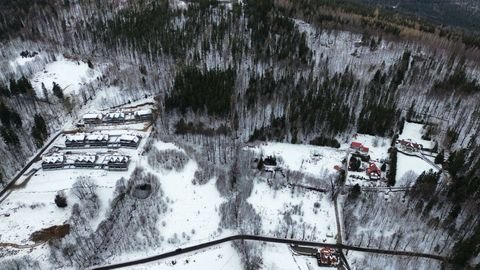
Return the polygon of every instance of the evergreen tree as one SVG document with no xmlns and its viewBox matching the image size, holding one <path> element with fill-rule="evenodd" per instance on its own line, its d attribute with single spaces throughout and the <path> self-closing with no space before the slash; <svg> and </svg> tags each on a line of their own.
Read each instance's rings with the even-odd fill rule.
<svg viewBox="0 0 480 270">
<path fill-rule="evenodd" d="M 48 96 L 48 91 L 43 82 L 42 81 L 41 86 L 44 97 L 47 102 L 49 101 Z"/>
<path fill-rule="evenodd" d="M 54 95 L 58 97 L 59 99 L 63 99 L 64 97 L 62 88 L 55 82 L 53 82 L 53 88 L 52 90 Z"/>
<path fill-rule="evenodd" d="M 37 146 L 39 147 L 41 146 L 48 135 L 48 131 L 44 120 L 42 116 L 38 114 L 37 113 L 34 117 L 34 124 L 32 128 L 31 134 L 32 136 L 35 140 Z"/>
<path fill-rule="evenodd" d="M 434 162 L 436 163 L 434 164 L 443 164 L 444 160 L 444 151 L 442 150 L 435 158 Z"/>
<path fill-rule="evenodd" d="M 3 126 L 4 127 L 0 127 L 0 134 L 4 140 L 7 145 L 18 146 L 19 144 L 19 139 L 15 132 L 11 129 Z"/>
</svg>

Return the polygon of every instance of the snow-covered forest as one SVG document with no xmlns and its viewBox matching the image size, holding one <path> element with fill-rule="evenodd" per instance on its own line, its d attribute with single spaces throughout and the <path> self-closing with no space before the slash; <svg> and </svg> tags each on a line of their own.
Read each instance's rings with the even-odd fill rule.
<svg viewBox="0 0 480 270">
<path fill-rule="evenodd" d="M 456 268 L 479 262 L 480 228 L 478 214 L 480 159 L 479 69 L 480 47 L 443 28 L 408 19 L 389 18 L 375 10 L 352 11 L 348 6 L 337 9 L 324 1 L 179 1 L 111 1 L 47 0 L 38 2 L 16 1 L 0 4 L 0 45 L 2 57 L 0 63 L 0 154 L 4 157 L 0 164 L 0 186 L 5 186 L 39 149 L 63 129 L 75 129 L 75 123 L 85 113 L 152 100 L 158 113 L 144 148 L 137 153 L 136 167 L 117 180 L 108 202 L 100 203 L 94 190 L 79 194 L 68 218 L 71 234 L 49 244 L 51 263 L 60 267 L 84 268 L 107 261 L 118 262 L 118 255 L 134 253 L 140 250 L 162 250 L 186 243 L 227 235 L 232 232 L 331 242 L 336 234 L 334 198 L 340 206 L 344 244 L 438 254 L 452 258 Z M 345 186 L 341 176 L 333 167 L 345 165 L 343 151 L 353 133 L 390 138 L 393 146 L 407 121 L 424 124 L 426 130 L 422 137 L 432 142 L 433 153 L 441 153 L 442 171 L 406 175 L 402 182 L 414 183 L 411 189 L 390 194 L 388 200 L 378 193 L 358 190 Z M 177 217 L 181 203 L 190 204 L 188 200 L 178 202 L 168 196 L 181 196 L 171 183 L 164 183 L 168 178 L 185 180 L 182 184 L 203 207 L 211 197 L 211 209 L 194 208 L 189 213 L 200 224 L 197 230 L 187 223 L 177 232 L 168 221 Z M 244 241 L 233 244 L 246 269 L 261 269 L 265 264 L 259 245 Z M 282 173 L 266 174 L 258 163 L 268 153 L 282 157 L 277 161 L 284 166 Z M 389 260 L 379 256 L 355 256 L 353 264 L 359 269 L 378 261 L 378 269 L 388 268 Z M 13 267 L 41 268 L 34 258 L 27 255 L 8 261 Z M 153 192 L 141 204 L 135 197 L 135 187 L 147 183 Z M 310 186 L 327 192 L 319 194 L 291 186 Z M 75 187 L 96 186 L 85 179 L 78 179 Z M 293 145 L 292 150 L 282 144 L 258 146 L 259 142 L 276 142 Z M 440 267 L 422 260 L 418 267 L 426 269 Z M 297 144 L 309 144 L 327 148 L 298 148 Z M 314 162 L 316 154 L 325 157 L 318 168 Z M 297 162 L 290 153 L 305 151 Z M 394 268 L 406 263 L 400 260 L 389 265 Z M 389 169 L 396 168 L 391 152 Z M 206 222 L 201 215 L 213 215 L 212 220 Z M 325 223 L 319 222 L 315 215 L 324 215 Z M 95 216 L 100 208 L 106 215 Z M 304 161 L 312 162 L 312 170 Z M 278 202 L 263 206 L 266 201 Z"/>
</svg>

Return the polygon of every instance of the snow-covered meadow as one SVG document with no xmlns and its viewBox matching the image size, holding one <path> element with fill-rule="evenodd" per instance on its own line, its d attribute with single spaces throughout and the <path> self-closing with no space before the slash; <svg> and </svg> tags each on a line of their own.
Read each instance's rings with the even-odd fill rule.
<svg viewBox="0 0 480 270">
<path fill-rule="evenodd" d="M 97 68 L 89 68 L 88 63 L 80 60 L 75 60 L 67 59 L 62 56 L 58 56 L 57 60 L 46 65 L 44 69 L 33 76 L 32 85 L 38 97 L 44 97 L 42 86 L 42 83 L 46 89 L 52 89 L 54 82 L 59 84 L 65 94 L 70 95 L 78 95 L 81 88 L 101 75 L 101 71 Z M 49 95 L 53 92 L 48 91 Z"/>
<path fill-rule="evenodd" d="M 346 155 L 346 151 L 333 148 L 308 145 L 299 145 L 283 143 L 265 143 L 250 149 L 258 156 L 273 156 L 277 159 L 278 165 L 283 171 L 300 172 L 304 176 L 296 176 L 303 179 L 285 179 L 276 177 L 272 179 L 261 177 L 255 178 L 253 189 L 250 196 L 247 200 L 261 217 L 263 234 L 271 236 L 326 242 L 335 242 L 335 237 L 337 233 L 334 206 L 329 192 L 323 192 L 310 190 L 305 187 L 320 187 L 330 191 L 331 184 L 339 173 L 334 166 L 342 167 L 342 161 Z M 303 187 L 296 187 L 286 184 L 288 180 L 292 184 L 299 184 Z M 310 181 L 304 182 L 306 177 L 310 177 Z"/>
</svg>

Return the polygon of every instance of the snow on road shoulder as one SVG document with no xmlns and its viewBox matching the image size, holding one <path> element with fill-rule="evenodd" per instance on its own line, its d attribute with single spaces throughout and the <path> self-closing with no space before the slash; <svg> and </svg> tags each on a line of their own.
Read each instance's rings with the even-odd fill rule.
<svg viewBox="0 0 480 270">
<path fill-rule="evenodd" d="M 239 270 L 243 269 L 241 260 L 239 254 L 234 248 L 231 243 L 224 243 L 224 244 L 177 256 L 168 259 L 130 267 L 128 269 L 135 270 L 147 270 L 154 269 L 177 270 L 209 269 L 216 270 L 226 269 L 233 270 Z"/>
</svg>

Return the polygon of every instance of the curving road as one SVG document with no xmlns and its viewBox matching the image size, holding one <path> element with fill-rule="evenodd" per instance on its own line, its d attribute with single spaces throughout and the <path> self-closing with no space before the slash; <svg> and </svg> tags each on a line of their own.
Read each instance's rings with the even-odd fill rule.
<svg viewBox="0 0 480 270">
<path fill-rule="evenodd" d="M 37 162 L 37 160 L 51 145 L 58 137 L 64 133 L 63 131 L 58 131 L 49 141 L 44 144 L 41 149 L 40 148 L 37 152 L 23 168 L 23 169 L 18 172 L 13 178 L 0 192 L 0 198 L 12 188 L 17 180 L 28 170 L 33 163 Z"/>
<path fill-rule="evenodd" d="M 94 270 L 115 269 L 142 264 L 168 258 L 187 253 L 206 248 L 228 242 L 238 240 L 246 240 L 266 242 L 297 245 L 317 247 L 328 247 L 338 249 L 346 249 L 355 251 L 372 253 L 390 255 L 417 257 L 426 258 L 448 262 L 448 258 L 439 255 L 422 253 L 405 251 L 386 250 L 370 248 L 359 247 L 341 244 L 331 244 L 308 241 L 289 239 L 252 235 L 235 235 L 196 245 L 179 249 L 169 252 L 141 259 L 115 264 L 90 268 L 90 269 Z"/>
</svg>

